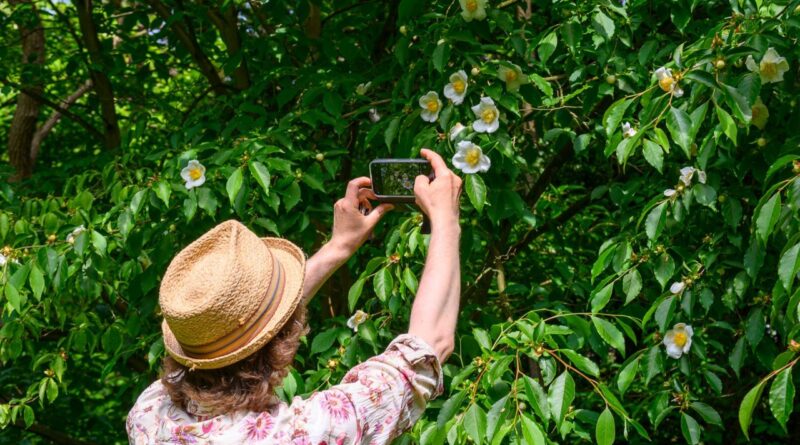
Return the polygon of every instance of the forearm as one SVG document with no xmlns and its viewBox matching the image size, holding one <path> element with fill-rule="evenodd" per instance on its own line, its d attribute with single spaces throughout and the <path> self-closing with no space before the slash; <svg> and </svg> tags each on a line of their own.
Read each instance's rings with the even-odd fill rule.
<svg viewBox="0 0 800 445">
<path fill-rule="evenodd" d="M 438 227 L 434 226 L 431 236 L 426 264 L 412 309 L 410 318 L 409 333 L 418 336 L 430 344 L 438 354 L 441 361 L 445 360 L 452 351 L 459 307 L 461 290 L 459 249 L 460 229 L 457 223 Z"/>
<path fill-rule="evenodd" d="M 341 265 L 345 263 L 350 256 L 349 252 L 336 244 L 335 242 L 329 242 L 324 245 L 311 257 L 307 260 L 305 277 L 303 291 L 303 297 L 302 304 L 306 305 L 317 292 L 320 288 Z"/>
</svg>

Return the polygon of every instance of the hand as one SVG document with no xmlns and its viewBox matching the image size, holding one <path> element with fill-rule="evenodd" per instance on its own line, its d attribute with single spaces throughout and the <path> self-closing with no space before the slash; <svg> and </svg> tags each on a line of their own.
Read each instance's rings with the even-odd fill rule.
<svg viewBox="0 0 800 445">
<path fill-rule="evenodd" d="M 428 149 L 422 149 L 420 155 L 431 163 L 436 178 L 431 181 L 427 176 L 421 175 L 416 177 L 414 189 L 417 204 L 430 219 L 433 227 L 454 223 L 458 224 L 460 208 L 459 203 L 462 186 L 462 180 L 449 169 L 440 155 Z"/>
<path fill-rule="evenodd" d="M 350 181 L 347 186 L 345 197 L 337 201 L 334 206 L 334 214 L 333 233 L 330 243 L 338 248 L 349 257 L 366 241 L 375 226 L 385 213 L 394 208 L 392 204 L 385 203 L 373 208 L 369 199 L 377 199 L 371 188 L 371 180 L 367 177 L 360 177 Z"/>
</svg>

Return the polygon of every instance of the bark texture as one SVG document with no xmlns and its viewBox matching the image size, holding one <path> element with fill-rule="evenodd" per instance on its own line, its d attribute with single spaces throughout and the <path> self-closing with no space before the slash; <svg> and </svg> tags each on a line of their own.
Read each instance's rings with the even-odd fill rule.
<svg viewBox="0 0 800 445">
<path fill-rule="evenodd" d="M 26 7 L 28 11 L 17 11 L 19 18 L 16 23 L 20 34 L 22 47 L 22 62 L 21 83 L 25 90 L 35 93 L 33 96 L 21 91 L 17 98 L 17 104 L 9 131 L 8 146 L 10 162 L 17 172 L 10 180 L 15 181 L 28 178 L 33 172 L 33 159 L 31 155 L 31 143 L 37 128 L 40 105 L 34 96 L 41 95 L 43 88 L 43 82 L 38 72 L 44 63 L 45 49 L 44 30 L 33 2 L 29 0 L 10 0 L 11 5 L 17 7 Z"/>
</svg>

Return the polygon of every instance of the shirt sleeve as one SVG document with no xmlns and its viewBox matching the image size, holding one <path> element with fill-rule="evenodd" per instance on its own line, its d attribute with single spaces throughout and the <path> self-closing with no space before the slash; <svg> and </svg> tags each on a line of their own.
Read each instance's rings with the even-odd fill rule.
<svg viewBox="0 0 800 445">
<path fill-rule="evenodd" d="M 395 438 L 412 427 L 422 414 L 428 401 L 441 394 L 443 389 L 441 365 L 433 349 L 419 337 L 404 334 L 392 341 L 384 353 L 356 366 L 346 374 L 342 382 L 328 390 L 316 393 L 304 401 L 297 399 L 288 410 L 296 415 L 302 411 L 309 420 L 307 432 L 311 443 L 327 443 L 332 445 L 355 444 L 368 444 L 377 445 L 388 444 Z"/>
</svg>

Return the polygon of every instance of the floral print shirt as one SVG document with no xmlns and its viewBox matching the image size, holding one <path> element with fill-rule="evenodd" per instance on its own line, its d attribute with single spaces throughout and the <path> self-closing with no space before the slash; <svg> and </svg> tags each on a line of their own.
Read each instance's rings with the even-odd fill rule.
<svg viewBox="0 0 800 445">
<path fill-rule="evenodd" d="M 405 334 L 393 340 L 384 353 L 356 366 L 347 373 L 341 383 L 325 391 L 317 392 L 306 399 L 295 397 L 290 405 L 282 403 L 269 412 L 238 412 L 212 417 L 202 416 L 202 408 L 190 405 L 186 411 L 173 404 L 159 380 L 150 385 L 139 397 L 127 418 L 127 433 L 131 444 L 230 444 L 237 443 L 311 445 L 387 444 L 412 426 L 424 411 L 427 401 L 439 395 L 443 391 L 441 366 L 432 348 L 420 338 Z"/>
</svg>

